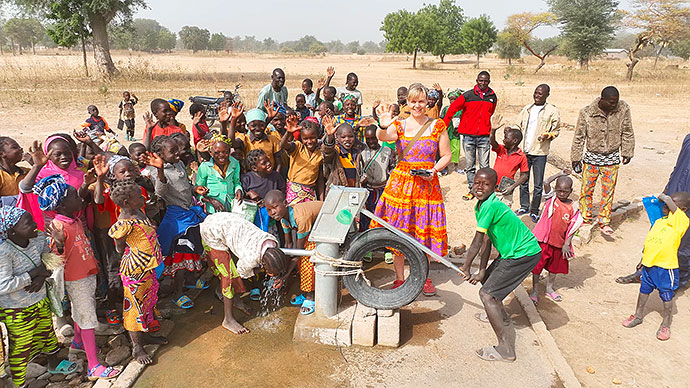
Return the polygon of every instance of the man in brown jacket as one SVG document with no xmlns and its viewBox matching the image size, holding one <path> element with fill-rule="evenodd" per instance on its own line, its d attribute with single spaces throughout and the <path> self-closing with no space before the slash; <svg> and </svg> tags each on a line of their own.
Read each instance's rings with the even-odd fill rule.
<svg viewBox="0 0 690 388">
<path fill-rule="evenodd" d="M 592 208 L 593 194 L 597 181 L 601 176 L 602 194 L 602 201 L 600 206 L 599 219 L 601 231 L 607 235 L 613 235 L 613 230 L 610 226 L 610 216 L 620 163 L 628 164 L 633 157 L 635 144 L 629 105 L 623 101 L 619 99 L 619 92 L 614 86 L 608 86 L 602 90 L 600 98 L 581 110 L 579 116 L 572 144 L 571 155 L 572 166 L 575 172 L 582 171 L 582 187 L 580 197 L 580 209 L 586 223 L 593 222 Z"/>
</svg>

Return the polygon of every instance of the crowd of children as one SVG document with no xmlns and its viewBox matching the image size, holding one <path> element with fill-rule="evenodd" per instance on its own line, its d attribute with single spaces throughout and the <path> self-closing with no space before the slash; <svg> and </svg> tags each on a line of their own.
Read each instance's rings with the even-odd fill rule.
<svg viewBox="0 0 690 388">
<path fill-rule="evenodd" d="M 164 297 L 183 310 L 195 307 L 185 290 L 210 287 L 197 276 L 208 266 L 221 280 L 217 293 L 225 305 L 224 327 L 237 335 L 249 332 L 233 317 L 233 307 L 248 312 L 248 307 L 236 296 L 250 289 L 250 298 L 259 298 L 261 284 L 255 276 L 262 272 L 271 277 L 271 287 L 284 291 L 297 268 L 301 293 L 290 300 L 304 315 L 314 312 L 314 267 L 307 257 L 287 258 L 278 247 L 309 249 L 314 245 L 308 238 L 331 184 L 366 188 L 369 192 L 366 208 L 374 212 L 401 154 L 394 142 L 380 144 L 377 129 L 403 130 L 399 121 L 410 115 L 406 86 L 396 90 L 397 103 L 385 109 L 376 102 L 372 116 L 362 116 L 362 93 L 357 89 L 359 78 L 350 72 L 343 87 L 330 86 L 336 71 L 331 67 L 314 92 L 312 79 L 304 79 L 293 109 L 288 106 L 284 71 L 275 69 L 271 83 L 262 90 L 256 108 L 245 110 L 242 102 L 226 100 L 219 109 L 220 129 L 211 128 L 206 122 L 204 105 L 190 106 L 191 132 L 176 118 L 185 105 L 181 100 L 154 98 L 144 116 L 142 142 L 136 142 L 134 106 L 140 101 L 134 93 L 123 92 L 117 127 L 131 143 L 126 148 L 93 104 L 88 107 L 89 118 L 72 135 L 59 133 L 49 136 L 44 143 L 34 141 L 27 155 L 15 140 L 0 136 L 0 236 L 4 242 L 0 246 L 0 320 L 6 327 L 10 343 L 8 360 L 14 384 L 24 386 L 27 362 L 39 353 L 54 354 L 58 348 L 50 313 L 62 308 L 63 295 L 46 292 L 46 278 L 62 286 L 47 289 L 67 293 L 75 336 L 69 350 L 87 353 L 89 379 L 114 379 L 121 370 L 98 363 L 94 330 L 99 324 L 95 309 L 99 300 L 105 303 L 107 324 L 122 324 L 131 337 L 133 358 L 145 365 L 152 361 L 142 345 L 168 342 L 164 337 L 150 335 L 160 329 L 157 300 Z M 556 302 L 562 299 L 553 288 L 554 275 L 567 273 L 573 235 L 583 220 L 570 197 L 573 182 L 565 172 L 547 179 L 543 186 L 548 200 L 533 232 L 528 229 L 511 210 L 513 191 L 528 179 L 527 159 L 519 146 L 524 134 L 518 129 L 506 127 L 501 145 L 495 139 L 500 119 L 490 126 L 490 146 L 497 155 L 493 169 L 483 167 L 470 177 L 471 195 L 479 200 L 475 210 L 479 229 L 469 251 L 465 269 L 469 282 L 483 281 L 481 296 L 492 324 L 506 319 L 501 300 L 531 272 L 534 278 L 533 301 L 538 303 L 537 287 L 542 269 L 549 272 L 545 295 Z M 646 294 L 659 287 L 666 307 L 674 292 L 658 268 L 668 270 L 672 279 L 673 264 L 663 254 L 663 235 L 673 232 L 673 244 L 687 227 L 688 195 L 663 196 L 671 215 L 652 230 L 645 245 L 643 284 L 636 314 L 623 323 L 627 328 L 639 324 Z M 459 155 L 461 138 L 457 130 L 464 109 L 443 107 L 444 91 L 438 83 L 426 92 L 426 116 L 447 121 L 453 164 L 441 174 L 460 170 Z M 501 324 L 494 324 L 500 346 L 481 349 L 477 355 L 488 360 L 514 360 L 514 348 L 506 341 Z M 48 358 L 51 373 L 73 373 L 75 363 Z M 671 309 L 667 309 L 658 337 L 667 340 Z M 479 274 L 469 275 L 470 264 L 476 255 L 481 259 Z M 398 171 L 399 190 L 406 190 L 404 181 L 418 179 Z M 500 258 L 487 267 L 491 245 L 499 251 Z M 438 149 L 432 147 L 422 162 L 431 165 Z M 452 103 L 464 94 L 457 88 L 446 95 Z M 396 287 L 402 283 L 402 264 L 396 262 Z M 432 133 L 444 132 L 444 122 L 438 119 Z M 370 220 L 362 216 L 359 230 L 369 229 Z M 159 287 L 162 278 L 172 277 L 171 287 Z M 438 189 L 436 206 L 442 207 L 442 197 Z M 24 160 L 30 163 L 30 169 L 16 165 Z M 382 123 L 378 116 L 394 117 Z"/>
</svg>

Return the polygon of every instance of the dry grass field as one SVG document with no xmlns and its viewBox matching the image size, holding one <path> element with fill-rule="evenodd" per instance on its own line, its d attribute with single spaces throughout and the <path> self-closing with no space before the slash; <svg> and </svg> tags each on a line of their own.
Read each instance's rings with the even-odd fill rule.
<svg viewBox="0 0 690 388">
<path fill-rule="evenodd" d="M 189 95 L 216 95 L 216 90 L 231 88 L 240 81 L 243 85 L 240 92 L 247 106 L 253 107 L 259 90 L 270 81 L 270 71 L 278 66 L 285 70 L 291 102 L 300 90 L 301 81 L 308 77 L 315 81 L 324 76 L 327 66 L 335 66 L 334 86 L 344 85 L 346 73 L 353 71 L 358 74 L 364 101 L 363 113 L 368 114 L 375 99 L 394 103 L 396 87 L 414 82 L 440 83 L 444 90 L 473 87 L 477 70 L 471 57 L 449 57 L 446 64 L 437 63 L 437 58 L 421 57 L 417 70 L 411 69 L 411 57 L 396 55 L 366 55 L 288 56 L 264 54 L 193 55 L 189 53 L 161 55 L 115 52 L 114 57 L 121 74 L 110 82 L 84 77 L 80 56 L 62 51 L 46 55 L 0 56 L 0 134 L 14 137 L 26 148 L 32 139 L 42 140 L 53 132 L 71 132 L 87 117 L 86 106 L 95 103 L 113 128 L 117 122 L 117 107 L 123 90 L 133 91 L 142 101 L 137 107 L 137 137 L 143 132 L 143 115 L 151 98 L 179 98 L 187 104 L 178 119 L 186 124 L 191 122 L 187 109 Z M 622 98 L 631 106 L 636 139 L 636 153 L 630 165 L 621 168 L 616 198 L 625 199 L 661 192 L 673 167 L 682 140 L 689 131 L 690 115 L 685 98 L 690 98 L 690 64 L 677 61 L 661 61 L 656 71 L 649 60 L 637 65 L 635 81 L 625 81 L 624 61 L 594 61 L 588 71 L 579 70 L 574 63 L 555 57 L 537 74 L 532 73 L 537 63 L 528 58 L 509 67 L 500 59 L 482 57 L 481 68 L 492 72 L 492 86 L 499 98 L 498 111 L 511 123 L 521 107 L 532 101 L 531 95 L 536 85 L 548 82 L 552 91 L 549 101 L 559 107 L 565 128 L 552 145 L 552 153 L 568 161 L 572 134 L 579 110 L 593 100 L 604 86 L 615 85 L 620 89 Z M 642 220 L 621 230 L 613 242 L 599 241 L 587 249 L 587 260 L 573 267 L 582 271 L 563 284 L 565 300 L 558 308 L 546 304 L 542 313 L 579 378 L 588 386 L 610 386 L 612 376 L 621 378 L 626 386 L 684 386 L 688 378 L 687 368 L 669 368 L 662 377 L 635 368 L 633 378 L 625 378 L 632 364 L 653 365 L 639 358 L 642 346 L 634 346 L 635 337 L 620 333 L 619 322 L 633 310 L 636 287 L 621 288 L 613 283 L 613 278 L 636 264 L 646 229 Z M 455 174 L 442 180 L 448 212 L 450 243 L 469 242 L 475 225 L 470 204 L 459 199 L 466 190 L 464 175 Z M 644 348 L 650 358 L 659 357 L 655 365 L 680 365 L 688 356 L 681 333 L 689 317 L 687 296 L 679 297 L 675 338 L 661 347 L 656 340 L 646 341 Z M 590 334 L 584 334 L 603 321 L 589 321 L 599 308 L 612 313 L 610 317 L 601 312 L 605 325 Z M 589 376 L 583 369 L 588 364 L 604 365 L 608 372 Z M 638 335 L 653 338 L 656 315 Z M 586 301 L 578 289 L 584 286 L 588 289 Z M 671 364 L 660 362 L 667 357 L 672 357 Z M 610 303 L 620 303 L 620 309 L 611 307 Z M 615 266 L 608 265 L 606 260 L 616 260 Z M 606 361 L 618 357 L 612 364 Z"/>
</svg>

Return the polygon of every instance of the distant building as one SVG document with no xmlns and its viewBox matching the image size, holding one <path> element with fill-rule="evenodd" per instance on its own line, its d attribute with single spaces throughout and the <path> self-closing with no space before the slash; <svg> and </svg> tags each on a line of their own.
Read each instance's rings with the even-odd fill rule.
<svg viewBox="0 0 690 388">
<path fill-rule="evenodd" d="M 619 59 L 624 59 L 628 57 L 628 50 L 624 49 L 604 49 L 603 52 L 607 60 L 608 59 L 612 60 Z"/>
</svg>

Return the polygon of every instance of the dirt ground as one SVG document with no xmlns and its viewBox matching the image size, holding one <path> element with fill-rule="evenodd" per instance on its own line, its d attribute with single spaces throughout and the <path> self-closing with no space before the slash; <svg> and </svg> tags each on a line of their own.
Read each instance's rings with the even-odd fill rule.
<svg viewBox="0 0 690 388">
<path fill-rule="evenodd" d="M 444 89 L 472 87 L 477 71 L 468 57 L 447 58 L 447 64 L 436 64 L 434 58 L 421 57 L 418 70 L 411 69 L 411 57 L 389 55 L 300 57 L 268 55 L 225 55 L 209 56 L 185 54 L 153 55 L 122 52 L 113 55 L 123 75 L 107 83 L 83 76 L 78 55 L 55 55 L 0 56 L 0 134 L 12 136 L 26 148 L 29 142 L 56 132 L 71 132 L 87 117 L 86 106 L 94 102 L 113 127 L 117 122 L 117 107 L 122 90 L 134 91 L 142 101 L 137 107 L 137 134 L 144 132 L 141 117 L 153 97 L 188 99 L 191 95 L 215 95 L 215 90 L 231 88 L 241 81 L 241 95 L 251 108 L 260 88 L 270 81 L 270 71 L 277 66 L 285 69 L 291 101 L 298 92 L 302 78 L 323 78 L 327 65 L 336 67 L 334 86 L 343 85 L 347 72 L 357 72 L 364 99 L 363 114 L 369 113 L 375 98 L 394 103 L 396 87 L 414 82 L 440 83 Z M 649 222 L 643 219 L 623 224 L 612 242 L 598 236 L 573 260 L 572 273 L 559 282 L 565 299 L 561 304 L 542 302 L 538 309 L 582 384 L 591 387 L 611 386 L 613 377 L 621 380 L 624 386 L 639 387 L 684 386 L 690 375 L 684 366 L 689 354 L 682 346 L 687 335 L 689 299 L 679 292 L 672 340 L 662 344 L 653 337 L 659 322 L 660 302 L 651 297 L 650 312 L 644 324 L 633 330 L 624 329 L 619 322 L 632 312 L 638 287 L 616 285 L 612 279 L 630 271 L 636 263 Z M 178 323 L 173 344 L 145 374 L 139 386 L 164 386 L 146 375 L 162 376 L 200 371 L 200 384 L 222 376 L 226 367 L 234 378 L 248 385 L 253 372 L 235 363 L 235 346 L 249 350 L 244 356 L 256 361 L 272 361 L 265 373 L 281 382 L 274 369 L 286 357 L 291 361 L 285 366 L 299 386 L 338 385 L 344 375 L 357 386 L 397 382 L 402 386 L 418 385 L 436 376 L 448 378 L 444 369 L 463 364 L 466 352 L 491 340 L 490 329 L 475 322 L 470 316 L 479 306 L 471 305 L 452 314 L 440 313 L 450 302 L 443 297 L 412 306 L 411 319 L 419 315 L 424 322 L 420 327 L 441 332 L 439 339 L 414 345 L 416 334 L 402 350 L 403 358 L 389 357 L 382 353 L 351 349 L 343 351 L 351 362 L 343 365 L 338 352 L 311 357 L 313 349 L 291 344 L 286 334 L 292 325 L 278 325 L 285 336 L 283 343 L 272 344 L 273 332 L 261 333 L 261 327 L 254 327 L 253 340 L 240 347 L 238 340 L 218 327 L 221 318 L 203 319 L 203 311 L 194 311 L 192 321 Z M 530 103 L 534 86 L 546 81 L 552 89 L 549 101 L 559 107 L 565 127 L 552 145 L 552 155 L 569 161 L 570 144 L 579 109 L 590 103 L 605 85 L 614 84 L 621 90 L 621 97 L 631 106 L 637 146 L 632 163 L 621 168 L 616 199 L 628 199 L 660 192 L 668 179 L 684 136 L 689 132 L 690 113 L 685 104 L 690 80 L 687 63 L 661 63 L 657 71 L 644 61 L 636 68 L 638 77 L 632 84 L 624 80 L 625 67 L 622 61 L 594 61 L 589 72 L 576 69 L 573 64 L 557 58 L 534 76 L 534 61 L 508 66 L 496 59 L 483 57 L 481 67 L 492 72 L 492 85 L 499 98 L 498 112 L 510 123 L 523 105 Z M 468 244 L 476 228 L 471 203 L 459 199 L 466 191 L 465 175 L 454 174 L 441 179 L 447 208 L 450 245 Z M 540 362 L 519 362 L 513 366 L 486 366 L 489 376 L 504 376 L 503 386 L 512 379 L 500 371 L 535 368 Z M 309 363 L 313 368 L 338 366 L 332 375 L 317 372 L 315 380 L 304 379 L 300 363 Z M 418 359 L 419 376 L 404 381 L 395 368 Z M 376 364 L 380 376 L 356 373 Z M 451 323 L 478 331 L 464 337 Z M 207 353 L 213 361 L 189 359 L 189 354 Z M 294 321 L 294 309 L 286 308 L 283 322 Z M 191 123 L 186 106 L 179 118 L 183 123 Z M 451 294 L 471 287 L 464 285 L 441 292 Z M 530 334 L 522 329 L 517 338 L 523 342 Z M 266 347 L 274 346 L 275 355 L 265 356 Z M 452 355 L 449 360 L 439 363 L 439 354 Z M 597 373 L 588 375 L 585 367 L 592 366 Z M 191 352 L 172 351 L 182 345 Z M 537 386 L 525 380 L 523 386 Z M 557 171 L 550 165 L 547 174 Z M 179 368 L 167 367 L 176 361 Z M 463 347 L 454 352 L 449 346 Z"/>
</svg>

